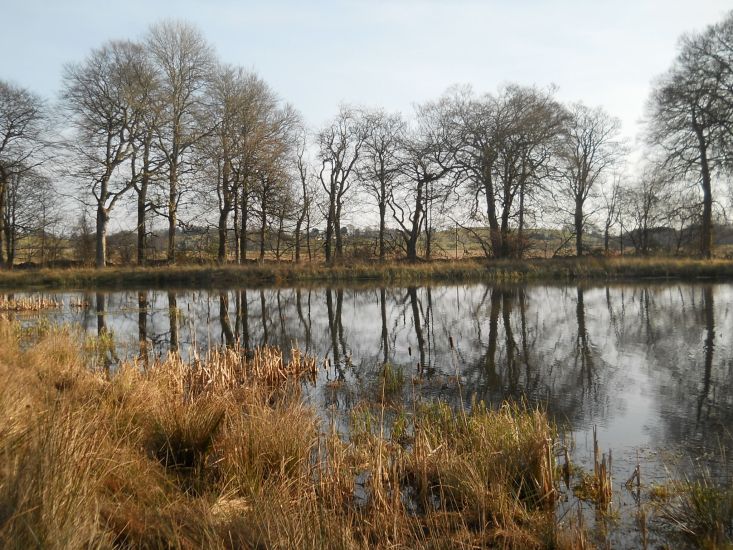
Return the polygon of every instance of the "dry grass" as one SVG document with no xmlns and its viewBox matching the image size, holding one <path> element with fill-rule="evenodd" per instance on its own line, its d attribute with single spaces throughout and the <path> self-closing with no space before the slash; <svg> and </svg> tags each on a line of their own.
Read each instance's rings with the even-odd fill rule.
<svg viewBox="0 0 733 550">
<path fill-rule="evenodd" d="M 613 485 L 611 472 L 612 460 L 612 454 L 609 449 L 608 457 L 604 452 L 602 455 L 599 447 L 596 425 L 593 429 L 594 469 L 592 474 L 582 472 L 579 483 L 574 487 L 574 494 L 580 499 L 589 501 L 594 503 L 599 510 L 608 511 L 612 502 L 613 493 L 612 488 Z"/>
<path fill-rule="evenodd" d="M 61 303 L 51 299 L 44 298 L 40 296 L 32 297 L 16 298 L 0 296 L 0 312 L 36 312 L 48 309 L 55 309 L 61 307 Z"/>
<path fill-rule="evenodd" d="M 541 258 L 496 260 L 476 259 L 454 260 L 439 260 L 411 263 L 403 261 L 371 262 L 348 261 L 342 264 L 328 265 L 319 262 L 296 264 L 287 261 L 279 262 L 255 263 L 244 265 L 184 265 L 157 267 L 111 267 L 103 269 L 82 268 L 0 271 L 0 288 L 14 289 L 33 288 L 116 288 L 184 287 L 269 286 L 280 284 L 328 283 L 332 284 L 370 282 L 410 284 L 433 281 L 484 281 L 504 283 L 531 281 L 608 280 L 650 278 L 679 278 L 683 279 L 714 278 L 729 279 L 733 277 L 733 260 L 727 259 L 706 260 L 693 258 L 659 257 L 573 257 L 548 259 Z M 71 307 L 85 307 L 81 302 Z"/>
<path fill-rule="evenodd" d="M 277 349 L 263 348 L 247 359 L 233 350 L 213 352 L 189 365 L 172 355 L 145 368 L 131 362 L 110 373 L 98 368 L 72 331 L 49 328 L 30 351 L 21 350 L 19 328 L 3 320 L 0 327 L 0 479 L 0 547 L 11 548 L 436 548 L 454 547 L 553 548 L 585 547 L 584 533 L 559 526 L 555 517 L 554 432 L 544 413 L 506 405 L 496 412 L 475 403 L 470 412 L 456 411 L 441 403 L 400 415 L 387 427 L 383 412 L 357 438 L 345 439 L 323 425 L 314 409 L 301 401 L 299 385 L 314 374 L 315 360 L 297 354 L 288 362 Z"/>
</svg>

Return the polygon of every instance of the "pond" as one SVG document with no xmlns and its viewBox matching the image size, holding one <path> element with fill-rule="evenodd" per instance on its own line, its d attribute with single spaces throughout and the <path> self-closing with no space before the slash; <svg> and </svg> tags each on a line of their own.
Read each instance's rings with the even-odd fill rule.
<svg viewBox="0 0 733 550">
<path fill-rule="evenodd" d="M 509 398 L 545 408 L 559 425 L 570 427 L 572 460 L 592 470 L 594 425 L 602 449 L 613 453 L 614 500 L 622 511 L 608 539 L 613 546 L 637 546 L 639 534 L 629 535 L 640 496 L 623 486 L 639 461 L 644 485 L 704 467 L 715 476 L 727 475 L 733 442 L 730 431 L 733 419 L 733 284 L 645 283 L 636 284 L 588 285 L 538 285 L 501 287 L 478 284 L 452 286 L 236 289 L 219 290 L 80 292 L 43 293 L 61 305 L 38 314 L 16 314 L 23 323 L 42 315 L 54 322 L 73 323 L 94 334 L 105 330 L 112 333 L 115 349 L 110 362 L 139 356 L 144 362 L 173 350 L 189 357 L 193 350 L 222 345 L 299 347 L 324 362 L 315 385 L 307 389 L 307 397 L 326 416 L 335 417 L 343 428 L 347 412 L 362 399 L 380 399 L 383 364 L 401 375 L 391 398 L 413 403 L 415 399 L 439 398 L 455 404 L 479 399 L 495 405 Z M 570 497 L 567 507 L 578 504 Z"/>
</svg>

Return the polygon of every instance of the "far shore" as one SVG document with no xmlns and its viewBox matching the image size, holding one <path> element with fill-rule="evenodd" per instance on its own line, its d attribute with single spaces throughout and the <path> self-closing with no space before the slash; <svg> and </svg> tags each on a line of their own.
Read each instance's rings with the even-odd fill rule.
<svg viewBox="0 0 733 550">
<path fill-rule="evenodd" d="M 244 265 L 190 264 L 150 267 L 65 268 L 26 268 L 0 271 L 0 288 L 7 290 L 42 289 L 69 289 L 162 288 L 258 286 L 293 286 L 309 284 L 344 284 L 377 283 L 394 285 L 423 284 L 434 282 L 478 282 L 501 283 L 595 281 L 627 281 L 651 279 L 718 279 L 722 280 L 733 279 L 733 260 L 725 259 L 710 260 L 666 257 L 616 257 L 612 258 L 582 257 L 574 258 L 509 260 L 437 260 L 412 263 L 394 260 L 384 262 L 348 261 L 339 264 L 276 262 L 251 263 Z"/>
</svg>

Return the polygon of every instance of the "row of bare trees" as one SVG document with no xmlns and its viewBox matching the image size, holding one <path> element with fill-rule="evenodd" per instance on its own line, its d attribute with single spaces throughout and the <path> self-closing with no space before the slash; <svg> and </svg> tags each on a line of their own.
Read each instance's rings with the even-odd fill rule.
<svg viewBox="0 0 733 550">
<path fill-rule="evenodd" d="M 142 42 L 111 42 L 94 51 L 81 63 L 68 65 L 64 79 L 63 106 L 74 136 L 66 141 L 72 178 L 80 183 L 83 193 L 94 195 L 96 212 L 96 265 L 106 264 L 106 239 L 110 213 L 120 198 L 134 191 L 137 197 L 138 264 L 145 264 L 145 246 L 149 212 L 168 221 L 167 260 L 176 262 L 176 232 L 181 222 L 179 212 L 188 196 L 203 204 L 215 195 L 218 202 L 219 260 L 226 260 L 227 229 L 232 211 L 242 224 L 236 226 L 237 241 L 252 212 L 250 206 L 258 198 L 263 225 L 269 209 L 277 206 L 279 188 L 287 179 L 285 164 L 289 161 L 299 120 L 292 108 L 281 105 L 273 91 L 254 74 L 217 62 L 211 47 L 194 27 L 172 22 L 154 25 Z M 246 247 L 241 248 L 242 259 L 246 256 Z"/>
<path fill-rule="evenodd" d="M 589 213 L 584 210 L 587 200 L 600 189 L 605 178 L 619 165 L 624 151 L 618 137 L 619 123 L 600 109 L 591 109 L 581 104 L 565 107 L 554 98 L 553 91 L 512 85 L 502 88 L 499 93 L 477 96 L 468 88 L 454 88 L 436 101 L 419 106 L 411 120 L 381 111 L 342 110 L 332 124 L 319 133 L 320 182 L 328 201 L 325 247 L 327 260 L 341 255 L 340 226 L 345 197 L 352 186 L 360 186 L 379 215 L 379 257 L 384 258 L 386 222 L 395 223 L 407 259 L 416 260 L 418 239 L 425 235 L 425 257 L 430 257 L 432 232 L 436 214 L 469 230 L 489 257 L 521 256 L 523 236 L 529 223 L 536 224 L 535 211 L 548 208 L 549 203 L 570 214 L 576 236 L 576 253 L 583 253 L 582 237 Z"/>
<path fill-rule="evenodd" d="M 577 255 L 587 252 L 584 236 L 592 225 L 602 230 L 606 252 L 615 234 L 641 254 L 652 251 L 652 233 L 661 226 L 673 229 L 678 253 L 686 237 L 699 227 L 699 252 L 710 257 L 716 195 L 714 180 L 723 181 L 733 164 L 733 15 L 699 35 L 684 36 L 675 65 L 657 82 L 649 105 L 648 160 L 628 176 L 627 148 L 620 136 L 620 122 L 598 107 L 559 102 L 554 89 L 506 84 L 495 93 L 476 95 L 469 87 L 452 87 L 439 99 L 417 106 L 411 116 L 343 105 L 334 119 L 317 131 L 309 133 L 296 109 L 283 102 L 257 74 L 220 62 L 199 30 L 180 21 L 155 24 L 140 41 L 110 41 L 65 68 L 60 105 L 53 109 L 29 91 L 0 81 L 0 261 L 12 265 L 19 236 L 34 233 L 44 239 L 76 201 L 94 210 L 97 267 L 108 262 L 107 236 L 113 211 L 136 212 L 119 224 L 137 231 L 137 264 L 146 264 L 151 231 L 162 223 L 167 229 L 166 260 L 175 263 L 179 230 L 194 225 L 215 228 L 217 261 L 247 262 L 250 242 L 257 242 L 260 260 L 273 247 L 279 257 L 287 239 L 295 260 L 314 255 L 313 228 L 324 228 L 318 243 L 328 263 L 344 259 L 345 224 L 377 225 L 376 256 L 384 260 L 395 241 L 409 260 L 432 256 L 436 228 L 461 227 L 489 258 L 519 257 L 527 252 L 529 231 L 542 227 L 560 230 Z"/>
</svg>

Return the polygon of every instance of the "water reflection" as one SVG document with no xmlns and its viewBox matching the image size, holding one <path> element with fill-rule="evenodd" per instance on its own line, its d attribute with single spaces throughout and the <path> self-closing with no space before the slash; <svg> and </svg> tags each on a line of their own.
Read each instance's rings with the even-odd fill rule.
<svg viewBox="0 0 733 550">
<path fill-rule="evenodd" d="M 152 356 L 179 353 L 186 358 L 192 347 L 278 345 L 288 350 L 295 345 L 329 362 L 311 398 L 322 405 L 345 407 L 358 397 L 353 390 L 377 387 L 382 364 L 390 363 L 405 374 L 404 398 L 416 394 L 438 397 L 455 403 L 476 397 L 496 404 L 507 397 L 545 406 L 558 421 L 567 421 L 581 433 L 598 423 L 606 445 L 617 449 L 676 445 L 694 454 L 731 447 L 729 430 L 733 417 L 733 353 L 728 339 L 733 323 L 730 309 L 733 285 L 659 285 L 490 287 L 482 285 L 391 288 L 260 289 L 256 290 L 118 292 L 92 295 L 70 293 L 54 295 L 65 307 L 45 313 L 54 320 L 77 323 L 93 334 L 113 334 L 119 357 L 139 357 L 146 365 Z M 90 307 L 72 307 L 78 303 L 89 303 Z"/>
<path fill-rule="evenodd" d="M 178 325 L 179 315 L 176 292 L 170 291 L 167 294 L 169 325 L 169 348 L 171 353 L 177 353 L 179 349 L 179 340 Z"/>
</svg>

